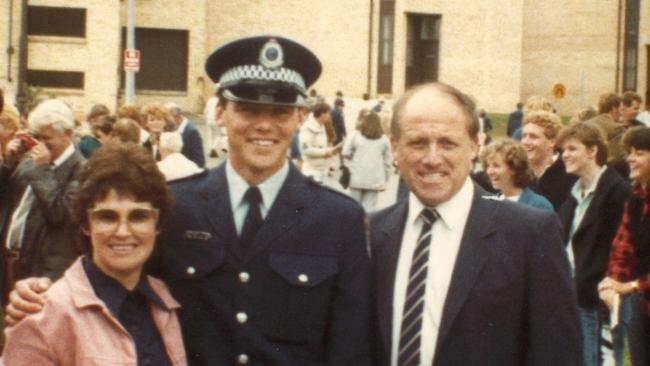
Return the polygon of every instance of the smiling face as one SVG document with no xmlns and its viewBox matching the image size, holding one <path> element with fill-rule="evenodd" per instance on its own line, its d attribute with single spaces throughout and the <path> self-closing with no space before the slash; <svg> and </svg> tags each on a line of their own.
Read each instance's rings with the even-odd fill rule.
<svg viewBox="0 0 650 366">
<path fill-rule="evenodd" d="M 139 279 L 144 263 L 151 256 L 157 234 L 157 217 L 153 206 L 148 202 L 138 202 L 130 196 L 123 196 L 111 189 L 104 198 L 96 202 L 89 212 L 88 228 L 83 231 L 90 239 L 92 247 L 92 260 L 102 272 L 115 279 L 128 288 L 136 284 Z"/>
<path fill-rule="evenodd" d="M 566 172 L 572 174 L 583 176 L 589 172 L 591 167 L 596 166 L 596 158 L 597 148 L 594 146 L 590 148 L 576 138 L 570 138 L 562 144 L 563 151 L 562 158 L 565 164 Z"/>
<path fill-rule="evenodd" d="M 466 117 L 461 108 L 453 98 L 434 88 L 422 90 L 413 95 L 403 108 L 400 119 L 400 132 L 398 137 L 393 137 L 392 143 L 393 155 L 401 175 L 411 190 L 424 205 L 433 206 L 447 201 L 460 189 L 470 173 L 472 161 L 478 150 L 478 141 L 471 137 L 468 131 Z"/>
<path fill-rule="evenodd" d="M 227 128 L 229 148 L 229 160 L 235 170 L 251 185 L 255 185 L 265 180 L 279 170 L 287 160 L 287 153 L 294 132 L 298 130 L 301 122 L 304 118 L 304 112 L 296 107 L 242 103 L 229 101 L 224 105 L 219 105 L 216 112 L 219 123 Z"/>
<path fill-rule="evenodd" d="M 630 179 L 640 184 L 644 187 L 647 187 L 650 180 L 650 150 L 637 149 L 631 146 L 628 156 L 627 160 L 630 168 Z"/>
<path fill-rule="evenodd" d="M 522 139 L 521 141 L 530 162 L 534 165 L 542 163 L 552 157 L 554 148 L 554 141 L 548 138 L 544 133 L 544 128 L 539 125 L 532 123 L 528 123 L 523 126 L 522 133 Z"/>
<path fill-rule="evenodd" d="M 514 181 L 514 173 L 505 162 L 502 154 L 498 153 L 486 159 L 485 166 L 485 171 L 493 187 L 503 192 L 508 191 L 515 186 Z"/>
</svg>

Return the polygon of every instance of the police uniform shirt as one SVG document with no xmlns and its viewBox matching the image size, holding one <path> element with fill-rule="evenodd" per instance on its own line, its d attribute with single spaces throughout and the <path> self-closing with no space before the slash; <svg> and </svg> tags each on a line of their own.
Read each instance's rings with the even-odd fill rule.
<svg viewBox="0 0 650 366">
<path fill-rule="evenodd" d="M 245 219 L 248 212 L 248 204 L 244 199 L 245 194 L 250 186 L 235 170 L 229 161 L 226 162 L 226 179 L 228 183 L 229 195 L 232 210 L 237 234 L 240 235 L 242 230 Z M 288 159 L 281 169 L 261 183 L 257 185 L 260 191 L 262 198 L 260 205 L 261 216 L 265 219 L 289 173 Z"/>
<path fill-rule="evenodd" d="M 92 261 L 89 257 L 85 256 L 82 260 L 83 268 L 96 295 L 104 302 L 111 313 L 130 334 L 135 344 L 138 366 L 152 365 L 161 366 L 171 366 L 160 334 L 153 321 L 150 311 L 148 306 L 157 306 L 168 309 L 150 286 L 145 277 L 141 278 L 134 290 L 130 291 L 123 287 L 119 282 L 103 273 Z"/>
</svg>

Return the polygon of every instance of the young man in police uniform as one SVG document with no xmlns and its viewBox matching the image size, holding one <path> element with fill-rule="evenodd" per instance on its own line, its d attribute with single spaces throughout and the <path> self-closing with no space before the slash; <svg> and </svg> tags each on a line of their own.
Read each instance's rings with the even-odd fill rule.
<svg viewBox="0 0 650 366">
<path fill-rule="evenodd" d="M 282 37 L 261 36 L 237 40 L 220 47 L 207 59 L 206 70 L 214 82 L 220 82 L 220 100 L 216 112 L 218 121 L 226 127 L 229 144 L 228 162 L 202 176 L 172 186 L 176 204 L 174 213 L 163 230 L 158 247 L 156 272 L 167 284 L 182 307 L 180 315 L 188 357 L 193 365 L 306 365 L 357 366 L 369 364 L 369 266 L 362 209 L 350 199 L 307 179 L 288 162 L 287 153 L 292 136 L 306 116 L 303 107 L 306 90 L 318 77 L 321 71 L 320 62 L 313 53 L 300 44 Z M 15 304 L 8 307 L 9 314 L 15 314 Z"/>
</svg>

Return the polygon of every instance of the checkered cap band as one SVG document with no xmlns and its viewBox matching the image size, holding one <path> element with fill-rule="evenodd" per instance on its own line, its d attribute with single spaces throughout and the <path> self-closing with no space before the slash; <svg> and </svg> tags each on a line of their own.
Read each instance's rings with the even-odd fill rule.
<svg viewBox="0 0 650 366">
<path fill-rule="evenodd" d="M 226 86 L 231 84 L 235 84 L 240 81 L 245 80 L 275 81 L 280 82 L 293 84 L 304 90 L 305 86 L 304 80 L 300 74 L 293 70 L 284 68 L 270 69 L 264 67 L 260 65 L 239 65 L 241 66 L 234 67 L 223 73 L 219 81 L 222 86 Z"/>
</svg>

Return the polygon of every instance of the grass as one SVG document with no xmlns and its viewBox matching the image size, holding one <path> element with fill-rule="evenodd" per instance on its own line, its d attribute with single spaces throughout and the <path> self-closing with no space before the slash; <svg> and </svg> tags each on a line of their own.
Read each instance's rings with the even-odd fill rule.
<svg viewBox="0 0 650 366">
<path fill-rule="evenodd" d="M 506 131 L 508 119 L 508 114 L 498 113 L 486 113 L 492 122 L 493 128 L 490 134 L 493 138 L 504 136 L 506 136 Z M 566 125 L 569 123 L 570 117 L 566 116 L 561 116 L 561 120 L 564 125 Z"/>
</svg>

